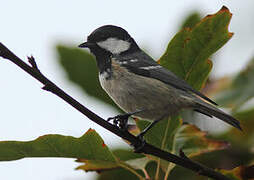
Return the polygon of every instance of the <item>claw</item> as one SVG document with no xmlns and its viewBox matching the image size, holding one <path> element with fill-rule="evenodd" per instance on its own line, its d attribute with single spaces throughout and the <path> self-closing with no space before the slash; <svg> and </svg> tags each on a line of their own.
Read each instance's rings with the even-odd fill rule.
<svg viewBox="0 0 254 180">
<path fill-rule="evenodd" d="M 133 115 L 142 111 L 144 110 L 138 110 L 140 111 L 136 111 L 131 113 L 121 114 L 114 117 L 110 117 L 106 120 L 109 121 L 113 120 L 113 124 L 119 127 L 120 129 L 127 130 L 127 125 L 128 127 L 127 121 L 128 123 L 128 118 Z"/>
<path fill-rule="evenodd" d="M 122 115 L 116 115 L 118 116 L 108 118 L 107 121 L 109 121 L 113 120 L 113 124 L 119 127 L 120 129 L 127 130 L 127 125 L 129 124 L 127 124 L 129 116 L 131 115 L 129 114 L 124 114 Z"/>
<path fill-rule="evenodd" d="M 115 119 L 115 117 L 109 117 L 107 120 L 108 122 Z"/>
</svg>

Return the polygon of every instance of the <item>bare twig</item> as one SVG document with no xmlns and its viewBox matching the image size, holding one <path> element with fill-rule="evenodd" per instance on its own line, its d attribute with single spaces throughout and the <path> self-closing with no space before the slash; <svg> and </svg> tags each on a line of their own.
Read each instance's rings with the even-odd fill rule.
<svg viewBox="0 0 254 180">
<path fill-rule="evenodd" d="M 183 167 L 191 170 L 201 175 L 209 177 L 220 180 L 230 180 L 227 177 L 218 172 L 217 172 L 210 168 L 193 161 L 186 157 L 181 150 L 180 157 L 170 153 L 162 150 L 152 145 L 145 142 L 140 141 L 140 139 L 131 134 L 127 131 L 123 131 L 116 126 L 108 122 L 91 111 L 66 93 L 47 78 L 40 72 L 33 57 L 28 58 L 30 65 L 24 62 L 0 42 L 0 57 L 2 57 L 9 60 L 18 66 L 39 81 L 44 85 L 43 89 L 51 92 L 61 98 L 77 110 L 94 122 L 108 130 L 118 136 L 130 142 L 139 152 L 152 155 L 176 164 Z"/>
<path fill-rule="evenodd" d="M 33 68 L 39 70 L 35 60 L 33 56 L 29 56 L 27 57 L 28 59 L 29 64 L 30 63 Z"/>
</svg>

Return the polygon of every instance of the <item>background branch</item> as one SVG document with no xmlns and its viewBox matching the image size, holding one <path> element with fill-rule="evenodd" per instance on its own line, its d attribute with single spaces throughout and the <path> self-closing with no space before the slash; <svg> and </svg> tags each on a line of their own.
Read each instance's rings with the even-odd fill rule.
<svg viewBox="0 0 254 180">
<path fill-rule="evenodd" d="M 223 180 L 228 180 L 228 178 L 220 173 L 215 171 L 210 168 L 193 161 L 186 157 L 182 151 L 180 153 L 180 157 L 170 153 L 162 150 L 152 145 L 147 143 L 143 143 L 140 139 L 131 134 L 127 131 L 123 131 L 116 126 L 108 122 L 91 111 L 66 93 L 47 78 L 40 72 L 33 57 L 28 58 L 30 65 L 24 62 L 0 42 L 0 56 L 11 61 L 12 62 L 39 81 L 44 85 L 43 89 L 51 92 L 59 97 L 76 109 L 87 117 L 91 120 L 96 123 L 118 136 L 130 142 L 136 150 L 137 148 L 139 153 L 143 153 L 152 155 L 176 164 L 185 168 L 189 169 L 202 175 L 216 179 Z M 138 148 L 142 143 L 143 145 L 141 148 Z"/>
</svg>

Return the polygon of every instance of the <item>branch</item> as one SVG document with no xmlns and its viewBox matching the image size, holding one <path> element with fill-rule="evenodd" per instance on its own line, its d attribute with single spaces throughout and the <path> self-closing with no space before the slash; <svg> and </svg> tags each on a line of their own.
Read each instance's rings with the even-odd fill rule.
<svg viewBox="0 0 254 180">
<path fill-rule="evenodd" d="M 137 151 L 138 148 L 138 153 L 143 153 L 152 155 L 173 163 L 196 172 L 201 175 L 209 177 L 220 180 L 230 180 L 227 177 L 217 172 L 210 168 L 193 161 L 186 157 L 182 151 L 180 153 L 180 157 L 170 153 L 162 150 L 152 145 L 145 142 L 140 141 L 140 139 L 126 131 L 121 130 L 116 126 L 108 122 L 94 113 L 70 96 L 57 86 L 40 72 L 35 61 L 33 57 L 28 57 L 28 62 L 29 60 L 30 65 L 24 62 L 0 42 L 0 57 L 2 57 L 9 60 L 18 66 L 39 81 L 44 85 L 43 89 L 51 92 L 59 97 L 69 104 L 84 115 L 94 122 L 108 130 L 118 136 L 128 141 L 132 144 Z M 140 145 L 142 145 L 140 149 Z"/>
</svg>

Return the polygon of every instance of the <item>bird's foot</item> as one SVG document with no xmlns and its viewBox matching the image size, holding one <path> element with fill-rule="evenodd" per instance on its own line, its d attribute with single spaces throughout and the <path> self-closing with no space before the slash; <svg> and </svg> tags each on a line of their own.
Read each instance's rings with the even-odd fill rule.
<svg viewBox="0 0 254 180">
<path fill-rule="evenodd" d="M 128 118 L 132 115 L 128 113 L 127 114 L 123 114 L 108 118 L 107 121 L 111 121 L 112 120 L 114 125 L 118 126 L 119 128 L 123 130 L 127 130 L 127 126 Z"/>
<path fill-rule="evenodd" d="M 123 130 L 127 130 L 128 124 L 127 125 L 128 119 L 129 117 L 137 113 L 141 112 L 141 110 L 133 112 L 130 113 L 122 114 L 112 117 L 108 118 L 107 121 L 109 121 L 113 120 L 113 124 L 117 126 L 121 129 Z"/>
</svg>

